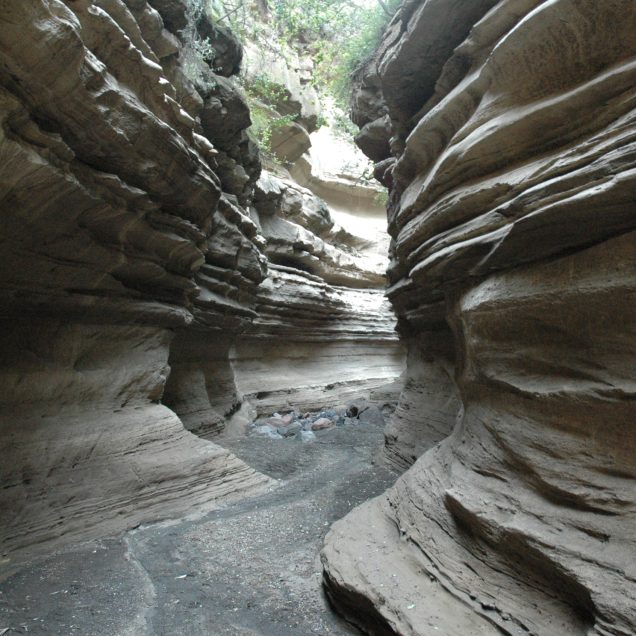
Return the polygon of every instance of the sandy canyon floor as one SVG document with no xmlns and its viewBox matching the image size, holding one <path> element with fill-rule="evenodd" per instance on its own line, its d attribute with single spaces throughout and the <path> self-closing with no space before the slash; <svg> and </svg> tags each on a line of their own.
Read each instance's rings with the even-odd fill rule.
<svg viewBox="0 0 636 636">
<path fill-rule="evenodd" d="M 0 569 L 0 631 L 1 635 L 28 634 L 100 636 L 185 635 L 280 636 L 312 634 L 340 636 L 358 632 L 338 618 L 329 608 L 322 591 L 319 552 L 330 525 L 360 503 L 384 491 L 398 477 L 381 462 L 382 425 L 358 423 L 319 432 L 315 441 L 281 440 L 252 436 L 223 443 L 250 465 L 278 480 L 277 485 L 262 495 L 234 503 L 213 512 L 139 527 L 124 535 L 72 546 L 43 560 L 24 563 L 3 576 Z"/>
</svg>

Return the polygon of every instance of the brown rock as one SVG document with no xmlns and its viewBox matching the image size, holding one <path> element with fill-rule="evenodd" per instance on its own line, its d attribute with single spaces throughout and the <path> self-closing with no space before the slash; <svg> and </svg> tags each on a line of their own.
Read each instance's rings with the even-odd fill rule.
<svg viewBox="0 0 636 636">
<path fill-rule="evenodd" d="M 334 427 L 335 425 L 333 421 L 327 418 L 319 418 L 312 423 L 311 428 L 313 431 L 322 430 L 328 429 Z"/>
<path fill-rule="evenodd" d="M 388 292 L 410 351 L 405 389 L 387 435 L 387 453 L 396 464 L 413 465 L 386 494 L 359 507 L 332 527 L 323 554 L 327 592 L 335 606 L 370 633 L 426 634 L 491 635 L 521 631 L 538 635 L 636 634 L 636 540 L 632 512 L 636 506 L 636 453 L 634 385 L 636 350 L 636 219 L 632 200 L 636 185 L 631 140 L 635 133 L 636 5 L 630 1 L 557 0 L 521 2 L 427 0 L 405 2 L 391 23 L 354 101 L 354 115 L 361 125 L 378 118 L 378 103 L 387 107 L 394 132 L 389 218 L 393 255 Z"/>
<path fill-rule="evenodd" d="M 282 418 L 270 417 L 258 422 L 261 424 L 269 426 L 270 428 L 275 429 L 282 426 L 284 422 Z"/>
<path fill-rule="evenodd" d="M 256 229 L 245 212 L 227 203 L 216 171 L 215 150 L 195 120 L 197 101 L 174 56 L 178 41 L 167 34 L 161 16 L 145 2 L 58 2 L 7 0 L 1 7 L 6 26 L 0 29 L 0 201 L 0 292 L 3 306 L 0 373 L 4 387 L 0 401 L 0 454 L 13 460 L 0 462 L 0 482 L 13 487 L 0 489 L 0 509 L 13 511 L 0 526 L 0 553 L 42 549 L 71 540 L 118 532 L 137 523 L 184 512 L 194 506 L 213 507 L 230 495 L 257 491 L 270 482 L 224 450 L 189 433 L 174 412 L 159 404 L 172 366 L 166 397 L 191 429 L 208 434 L 217 432 L 238 400 L 227 352 L 234 337 L 254 315 L 255 289 L 264 276 L 263 257 L 255 243 Z M 185 18 L 183 2 L 156 2 L 176 23 Z M 233 258 L 222 263 L 222 252 L 209 249 L 222 239 Z M 194 332 L 201 343 L 197 350 L 191 345 Z M 181 107 L 180 95 L 190 103 Z"/>
</svg>

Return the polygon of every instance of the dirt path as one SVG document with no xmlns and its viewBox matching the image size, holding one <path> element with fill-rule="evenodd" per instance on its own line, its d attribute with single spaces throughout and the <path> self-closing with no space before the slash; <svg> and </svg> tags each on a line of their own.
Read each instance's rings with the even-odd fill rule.
<svg viewBox="0 0 636 636">
<path fill-rule="evenodd" d="M 140 527 L 121 537 L 83 544 L 25 567 L 0 584 L 0 635 L 29 634 L 100 636 L 198 635 L 215 636 L 231 635 L 294 636 L 314 634 L 342 636 L 355 632 L 328 609 L 321 588 L 321 571 L 318 554 L 329 526 L 354 506 L 386 489 L 397 476 L 376 460 L 382 441 L 382 426 L 367 424 L 353 424 L 319 433 L 315 442 L 304 443 L 295 439 L 276 440 L 251 437 L 224 444 L 253 467 L 282 481 L 273 491 L 202 516 Z"/>
</svg>

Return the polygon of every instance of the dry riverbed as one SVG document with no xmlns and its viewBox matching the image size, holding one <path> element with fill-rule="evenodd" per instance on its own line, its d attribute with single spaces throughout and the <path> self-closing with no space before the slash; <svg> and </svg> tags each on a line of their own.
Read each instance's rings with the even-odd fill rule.
<svg viewBox="0 0 636 636">
<path fill-rule="evenodd" d="M 105 636 L 179 635 L 196 636 L 299 636 L 313 634 L 342 636 L 356 632 L 331 612 L 322 593 L 319 550 L 330 525 L 360 503 L 384 491 L 397 477 L 379 459 L 383 438 L 381 422 L 347 421 L 344 425 L 316 432 L 315 439 L 303 442 L 300 437 L 277 439 L 256 435 L 223 443 L 250 465 L 280 481 L 266 494 L 234 503 L 212 513 L 139 527 L 118 537 L 78 545 L 41 560 L 24 565 L 18 572 L 0 581 L 0 635 L 11 636 L 15 634 Z"/>
</svg>

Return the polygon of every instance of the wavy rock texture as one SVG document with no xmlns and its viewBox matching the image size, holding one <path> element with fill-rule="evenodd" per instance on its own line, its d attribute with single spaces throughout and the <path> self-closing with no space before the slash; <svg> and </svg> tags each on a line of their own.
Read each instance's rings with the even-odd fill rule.
<svg viewBox="0 0 636 636">
<path fill-rule="evenodd" d="M 261 412 L 286 406 L 320 407 L 393 382 L 402 369 L 402 354 L 394 329 L 395 319 L 382 295 L 383 272 L 364 257 L 368 242 L 335 226 L 325 203 L 290 180 L 263 184 L 258 150 L 246 132 L 251 123 L 246 100 L 231 76 L 239 71 L 243 49 L 228 30 L 190 12 L 185 0 L 0 0 L 0 295 L 2 302 L 0 429 L 0 507 L 5 512 L 0 529 L 0 553 L 12 559 L 73 540 L 109 534 L 148 520 L 209 508 L 230 497 L 246 496 L 272 483 L 221 448 L 190 433 L 216 436 L 248 397 Z M 308 126 L 316 119 L 309 89 L 303 89 L 302 113 Z M 212 39 L 208 59 L 202 60 L 195 43 L 198 36 Z"/>
<path fill-rule="evenodd" d="M 402 4 L 354 98 L 358 124 L 390 117 L 392 156 L 374 156 L 390 190 L 390 231 L 393 238 L 389 294 L 410 349 L 405 393 L 388 433 L 389 456 L 403 466 L 423 454 L 390 491 L 336 523 L 327 538 L 323 557 L 327 591 L 337 608 L 372 634 L 506 634 L 627 636 L 636 633 L 636 441 L 634 430 L 636 219 L 634 215 L 636 128 L 636 6 L 630 1 L 554 0 L 447 2 L 429 0 Z"/>
<path fill-rule="evenodd" d="M 270 482 L 226 451 L 187 432 L 173 412 L 159 404 L 169 369 L 167 361 L 174 330 L 211 321 L 221 330 L 237 329 L 254 315 L 255 288 L 265 275 L 265 260 L 254 241 L 256 226 L 222 191 L 217 151 L 193 116 L 204 104 L 176 63 L 182 45 L 165 29 L 160 14 L 144 1 L 3 1 L 0 22 L 0 189 L 2 193 L 1 237 L 2 361 L 0 504 L 4 512 L 0 536 L 3 553 L 111 532 L 149 519 L 207 507 L 230 496 L 254 492 Z M 175 16 L 185 22 L 184 7 L 174 2 Z M 218 242 L 226 246 L 225 254 L 211 252 Z"/>
<path fill-rule="evenodd" d="M 261 413 L 271 413 L 276 409 L 296 408 L 302 411 L 341 404 L 354 397 L 391 385 L 403 371 L 404 353 L 396 338 L 393 315 L 381 289 L 356 289 L 329 285 L 320 278 L 293 268 L 270 265 L 270 278 L 261 286 L 257 307 L 258 317 L 237 342 L 233 363 L 240 390 Z"/>
<path fill-rule="evenodd" d="M 259 286 L 255 309 L 257 318 L 239 335 L 229 355 L 238 391 L 259 413 L 268 414 L 284 408 L 310 410 L 341 404 L 347 400 L 394 384 L 403 371 L 404 352 L 395 333 L 395 317 L 384 295 L 385 277 L 374 246 L 364 237 L 352 234 L 333 221 L 330 207 L 321 199 L 289 178 L 281 178 L 264 171 L 255 190 L 252 214 L 266 242 L 264 249 L 269 261 L 268 276 Z"/>
<path fill-rule="evenodd" d="M 395 384 L 404 368 L 404 351 L 395 332 L 395 317 L 384 295 L 384 278 L 381 261 L 367 239 L 352 234 L 334 223 L 327 203 L 289 178 L 281 178 L 264 171 L 255 186 L 253 202 L 249 209 L 257 233 L 253 238 L 267 257 L 267 277 L 256 287 L 241 273 L 240 262 L 223 263 L 231 273 L 227 283 L 237 284 L 254 304 L 239 323 L 235 309 L 228 309 L 228 317 L 210 315 L 203 304 L 209 287 L 205 274 L 210 265 L 204 265 L 196 277 L 203 291 L 195 300 L 195 325 L 178 333 L 170 352 L 171 371 L 163 401 L 177 412 L 188 429 L 209 438 L 222 433 L 229 418 L 246 402 L 261 415 L 284 409 L 310 410 L 333 406 L 384 387 L 397 398 L 400 384 Z M 230 256 L 242 248 L 223 237 L 209 253 L 217 256 L 224 251 Z M 226 299 L 229 293 L 220 289 Z"/>
</svg>

